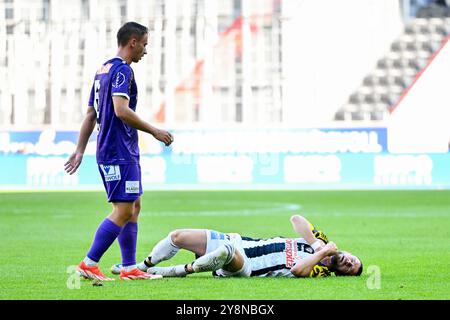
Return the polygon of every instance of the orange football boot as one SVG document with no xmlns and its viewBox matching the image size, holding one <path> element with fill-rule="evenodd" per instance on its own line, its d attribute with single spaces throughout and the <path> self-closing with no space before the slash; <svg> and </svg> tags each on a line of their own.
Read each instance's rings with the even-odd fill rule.
<svg viewBox="0 0 450 320">
<path fill-rule="evenodd" d="M 116 279 L 106 277 L 100 270 L 98 266 L 89 266 L 84 263 L 84 261 L 81 261 L 77 268 L 78 273 L 83 277 L 87 279 L 94 280 L 94 279 L 102 281 L 113 281 Z"/>
<path fill-rule="evenodd" d="M 137 267 L 129 271 L 124 270 L 126 269 L 121 269 L 120 274 L 120 279 L 125 280 L 140 280 L 138 279 L 147 280 L 160 279 L 163 277 L 160 275 L 154 275 L 144 272 L 140 270 Z"/>
</svg>

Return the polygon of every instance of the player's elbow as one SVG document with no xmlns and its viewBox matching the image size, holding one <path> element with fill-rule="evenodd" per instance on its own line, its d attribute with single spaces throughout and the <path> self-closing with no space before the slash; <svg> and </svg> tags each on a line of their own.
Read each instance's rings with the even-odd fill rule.
<svg viewBox="0 0 450 320">
<path fill-rule="evenodd" d="M 93 125 L 95 125 L 96 121 L 97 121 L 95 113 L 94 115 L 89 115 L 86 117 L 87 121 Z"/>
<path fill-rule="evenodd" d="M 93 106 L 89 106 L 85 115 L 85 118 L 86 120 L 91 122 L 96 121 L 97 115 L 95 110 Z"/>
<path fill-rule="evenodd" d="M 114 112 L 116 116 L 116 117 L 123 121 L 126 120 L 127 117 L 127 113 L 125 108 L 121 107 L 116 107 L 114 108 Z"/>
<path fill-rule="evenodd" d="M 311 271 L 312 271 L 312 267 L 309 266 L 305 266 L 301 268 L 300 269 L 297 276 L 300 277 L 310 277 Z"/>
<path fill-rule="evenodd" d="M 293 215 L 291 218 L 291 222 L 294 223 L 296 223 L 298 225 L 305 225 L 310 226 L 311 224 L 304 216 L 298 215 Z"/>
<path fill-rule="evenodd" d="M 296 277 L 302 278 L 309 277 L 311 270 L 308 269 L 310 268 L 299 268 L 291 271 L 294 275 Z"/>
<path fill-rule="evenodd" d="M 129 111 L 128 100 L 125 98 L 121 96 L 114 96 L 113 98 L 114 112 L 117 117 L 118 118 L 122 120 L 126 120 Z"/>
</svg>

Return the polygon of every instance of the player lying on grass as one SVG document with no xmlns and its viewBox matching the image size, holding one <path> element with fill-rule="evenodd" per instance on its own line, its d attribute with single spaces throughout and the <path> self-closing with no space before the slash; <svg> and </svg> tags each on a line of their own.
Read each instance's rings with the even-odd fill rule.
<svg viewBox="0 0 450 320">
<path fill-rule="evenodd" d="M 236 233 L 221 233 L 216 231 L 203 229 L 184 229 L 172 231 L 154 247 L 151 253 L 142 263 L 138 264 L 138 268 L 151 274 L 169 277 L 183 277 L 192 273 L 212 271 L 214 276 L 225 277 L 240 276 L 244 277 L 257 276 L 312 277 L 324 277 L 329 276 L 333 273 L 338 276 L 357 276 L 361 275 L 363 268 L 361 260 L 355 256 L 345 251 L 339 251 L 334 243 L 329 241 L 323 232 L 317 230 L 303 216 L 293 215 L 290 220 L 295 231 L 302 238 L 292 238 L 276 237 L 265 239 L 256 239 L 242 236 Z M 181 248 L 195 253 L 197 259 L 191 263 L 166 267 L 154 267 L 159 263 L 173 257 Z M 120 273 L 121 265 L 114 265 L 111 270 L 114 273 Z"/>
</svg>

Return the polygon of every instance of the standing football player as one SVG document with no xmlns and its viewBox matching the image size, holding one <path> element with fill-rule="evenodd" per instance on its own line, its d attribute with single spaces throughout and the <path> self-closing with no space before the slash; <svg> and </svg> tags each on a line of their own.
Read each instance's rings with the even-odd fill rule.
<svg viewBox="0 0 450 320">
<path fill-rule="evenodd" d="M 98 267 L 98 262 L 117 237 L 120 246 L 123 267 L 120 273 L 120 278 L 125 280 L 132 279 L 151 279 L 162 278 L 141 271 L 136 266 L 136 248 L 138 228 L 138 218 L 141 203 L 140 198 L 142 193 L 141 172 L 139 161 L 138 129 L 150 134 L 156 139 L 168 146 L 173 142 L 173 137 L 169 132 L 158 129 L 143 120 L 135 113 L 137 102 L 137 88 L 131 63 L 137 63 L 147 53 L 146 48 L 148 40 L 148 29 L 144 26 L 134 22 L 127 22 L 117 32 L 118 50 L 117 56 L 107 61 L 97 70 L 91 92 L 87 113 L 82 123 L 76 149 L 65 164 L 66 173 L 73 174 L 81 164 L 88 140 L 96 124 L 98 125 L 97 151 L 96 156 L 99 169 L 107 195 L 108 201 L 112 203 L 112 211 L 98 227 L 91 246 L 84 260 L 79 263 L 78 270 L 80 275 L 89 279 L 106 280 L 115 280 L 105 276 Z"/>
</svg>

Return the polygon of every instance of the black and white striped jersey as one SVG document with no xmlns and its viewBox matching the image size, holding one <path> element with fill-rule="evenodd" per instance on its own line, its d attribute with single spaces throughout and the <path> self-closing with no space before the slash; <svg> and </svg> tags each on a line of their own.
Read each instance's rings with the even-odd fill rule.
<svg viewBox="0 0 450 320">
<path fill-rule="evenodd" d="M 242 241 L 241 244 L 246 256 L 250 262 L 252 271 L 250 276 L 258 276 L 265 277 L 269 276 L 274 277 L 278 276 L 285 277 L 294 277 L 290 270 L 298 261 L 314 253 L 314 249 L 302 238 L 292 238 L 276 237 L 264 239 L 256 239 L 248 237 L 242 237 Z"/>
</svg>

